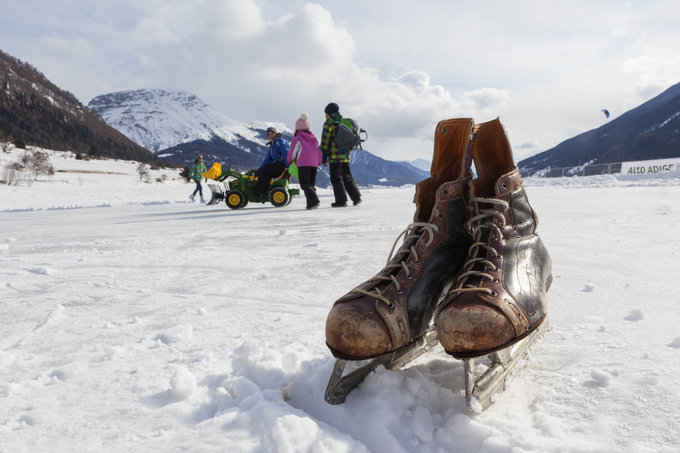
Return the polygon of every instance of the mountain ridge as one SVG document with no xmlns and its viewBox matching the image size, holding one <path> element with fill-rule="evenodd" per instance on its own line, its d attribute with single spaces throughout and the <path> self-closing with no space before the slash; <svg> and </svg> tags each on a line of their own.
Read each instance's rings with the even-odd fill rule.
<svg viewBox="0 0 680 453">
<path fill-rule="evenodd" d="M 239 136 L 252 141 L 260 138 L 255 128 L 232 118 L 218 111 L 193 94 L 183 90 L 147 89 L 121 91 L 97 96 L 88 103 L 88 107 L 98 113 L 108 124 L 122 132 L 132 140 L 156 153 L 164 149 L 195 140 L 204 140 L 208 141 L 214 137 L 219 137 L 229 143 L 237 142 Z M 274 127 L 282 128 L 283 124 L 274 124 Z"/>
<path fill-rule="evenodd" d="M 660 94 L 599 127 L 583 133 L 564 141 L 550 149 L 520 161 L 518 165 L 524 174 L 530 174 L 556 167 L 574 167 L 610 163 L 680 157 L 680 82 L 665 90 Z"/>
</svg>

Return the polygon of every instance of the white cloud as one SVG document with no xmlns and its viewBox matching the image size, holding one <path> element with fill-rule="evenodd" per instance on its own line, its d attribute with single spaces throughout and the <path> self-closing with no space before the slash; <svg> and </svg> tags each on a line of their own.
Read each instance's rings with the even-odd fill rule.
<svg viewBox="0 0 680 453">
<path fill-rule="evenodd" d="M 307 4 L 298 13 L 290 15 L 269 25 L 259 37 L 249 44 L 253 49 L 262 49 L 263 62 L 258 66 L 257 73 L 267 80 L 277 80 L 283 83 L 303 83 L 306 90 L 314 89 L 329 83 L 337 83 L 340 75 L 344 73 L 344 68 L 352 67 L 355 48 L 355 42 L 346 29 L 335 24 L 329 12 L 318 5 Z"/>
<path fill-rule="evenodd" d="M 140 42 L 149 45 L 176 45 L 182 42 L 187 29 L 182 18 L 184 11 L 189 11 L 188 4 L 180 11 L 174 8 L 167 6 L 161 6 L 152 16 L 142 19 L 137 26 L 134 31 L 135 38 Z M 189 24 L 190 26 L 195 24 Z"/>
<path fill-rule="evenodd" d="M 36 66 L 57 84 L 77 95 L 84 102 L 104 92 L 142 88 L 177 88 L 193 92 L 224 113 L 237 119 L 285 122 L 291 125 L 302 110 L 310 113 L 313 131 L 321 132 L 323 106 L 330 101 L 338 102 L 346 115 L 356 118 L 369 132 L 368 149 L 388 159 L 431 158 L 433 127 L 440 119 L 465 116 L 484 121 L 501 115 L 520 158 L 545 149 L 575 134 L 602 125 L 600 110 L 606 106 L 616 117 L 678 81 L 680 54 L 673 48 L 680 38 L 676 21 L 680 8 L 677 2 L 558 1 L 546 3 L 527 0 L 487 2 L 481 15 L 479 5 L 435 0 L 416 2 L 331 0 L 274 2 L 270 0 L 149 0 L 142 2 L 119 0 L 53 2 L 45 0 L 10 2 L 0 20 L 0 40 L 3 50 Z"/>
<path fill-rule="evenodd" d="M 256 9 L 232 10 L 232 21 L 238 21 L 238 14 L 248 14 L 251 23 L 265 24 L 254 33 L 236 36 L 216 35 L 199 22 L 209 14 L 187 17 L 183 4 L 177 4 L 178 9 L 171 13 L 167 5 L 149 18 L 142 19 L 136 30 L 140 33 L 150 27 L 161 40 L 147 40 L 139 61 L 147 73 L 154 73 L 163 86 L 181 83 L 181 87 L 194 92 L 230 116 L 244 120 L 271 120 L 292 123 L 300 111 L 310 111 L 313 129 L 319 132 L 323 121 L 322 111 L 327 102 L 334 101 L 339 103 L 344 114 L 357 118 L 365 128 L 371 130 L 371 141 L 366 147 L 389 158 L 389 151 L 399 150 L 404 153 L 404 139 L 413 138 L 418 143 L 423 136 L 431 137 L 433 124 L 445 117 L 463 115 L 465 108 L 488 108 L 508 96 L 504 90 L 484 89 L 470 93 L 461 104 L 441 85 L 431 84 L 430 75 L 421 71 L 409 71 L 395 78 L 381 79 L 373 66 L 360 66 L 354 61 L 356 44 L 349 31 L 335 22 L 327 9 L 315 4 L 306 4 L 297 11 L 266 23 L 263 17 L 250 17 Z M 181 16 L 185 27 L 171 43 L 178 45 L 169 46 L 162 41 Z M 389 140 L 401 139 L 397 146 Z"/>
<path fill-rule="evenodd" d="M 478 111 L 497 110 L 506 104 L 510 97 L 510 93 L 508 89 L 488 88 L 482 88 L 465 93 L 463 97 L 463 102 L 473 111 Z"/>
<path fill-rule="evenodd" d="M 264 32 L 265 24 L 259 7 L 253 1 L 235 0 L 202 0 L 191 2 L 173 0 L 163 2 L 151 11 L 150 15 L 141 19 L 134 30 L 135 39 L 141 42 L 154 43 L 161 45 L 173 45 L 191 41 L 198 37 L 203 38 L 205 43 L 213 41 L 226 41 L 250 38 Z"/>
</svg>

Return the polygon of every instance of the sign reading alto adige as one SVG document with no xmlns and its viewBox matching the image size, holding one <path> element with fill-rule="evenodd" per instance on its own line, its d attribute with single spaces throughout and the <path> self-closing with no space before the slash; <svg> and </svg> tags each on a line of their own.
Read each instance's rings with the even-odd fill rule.
<svg viewBox="0 0 680 453">
<path fill-rule="evenodd" d="M 680 158 L 672 158 L 668 159 L 664 159 L 630 162 L 622 162 L 621 174 L 637 175 L 658 174 L 680 171 Z"/>
</svg>

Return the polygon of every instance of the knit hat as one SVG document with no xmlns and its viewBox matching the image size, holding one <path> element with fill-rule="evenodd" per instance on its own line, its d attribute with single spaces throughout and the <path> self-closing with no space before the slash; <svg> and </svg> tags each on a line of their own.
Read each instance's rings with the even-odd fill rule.
<svg viewBox="0 0 680 453">
<path fill-rule="evenodd" d="M 324 112 L 329 115 L 332 115 L 339 112 L 339 108 L 338 104 L 331 102 L 325 107 Z"/>
<path fill-rule="evenodd" d="M 295 123 L 295 130 L 309 130 L 310 128 L 309 119 L 309 115 L 306 113 L 302 113 Z"/>
<path fill-rule="evenodd" d="M 273 127 L 268 127 L 266 130 L 267 135 L 270 132 L 274 132 L 272 133 L 277 134 L 277 130 Z"/>
</svg>

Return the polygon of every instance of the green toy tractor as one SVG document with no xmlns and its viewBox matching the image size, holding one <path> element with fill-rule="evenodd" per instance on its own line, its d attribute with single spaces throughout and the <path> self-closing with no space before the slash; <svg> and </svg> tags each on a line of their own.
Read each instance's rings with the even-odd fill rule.
<svg viewBox="0 0 680 453">
<path fill-rule="evenodd" d="M 219 163 L 215 163 L 208 171 L 201 175 L 207 178 L 224 184 L 224 191 L 219 184 L 208 183 L 211 193 L 211 198 L 207 205 L 216 204 L 223 200 L 230 209 L 240 209 L 244 207 L 250 202 L 264 203 L 268 201 L 275 207 L 281 207 L 289 204 L 293 196 L 299 195 L 300 190 L 288 187 L 287 171 L 271 182 L 266 194 L 262 196 L 258 196 L 253 192 L 257 178 L 254 169 L 242 174 L 228 168 L 224 170 Z"/>
</svg>

